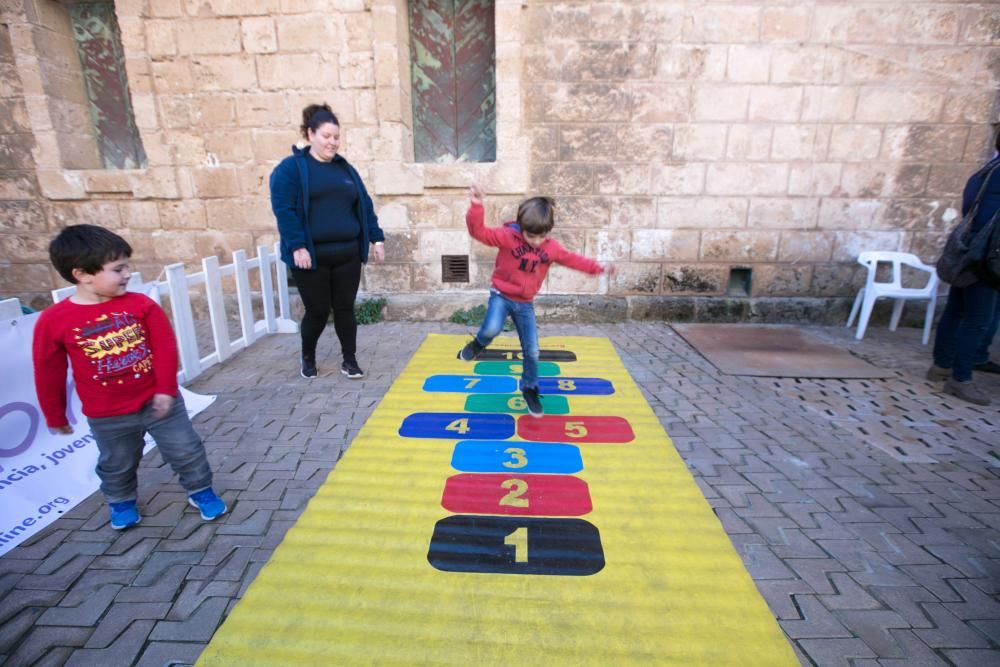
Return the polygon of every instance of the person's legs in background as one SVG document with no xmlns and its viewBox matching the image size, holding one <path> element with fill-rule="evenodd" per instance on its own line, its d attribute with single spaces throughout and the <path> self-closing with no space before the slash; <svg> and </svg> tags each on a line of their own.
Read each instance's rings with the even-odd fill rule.
<svg viewBox="0 0 1000 667">
<path fill-rule="evenodd" d="M 355 302 L 360 283 L 362 263 L 356 249 L 352 249 L 338 258 L 331 267 L 331 289 L 334 326 L 341 348 L 343 360 L 341 372 L 354 380 L 365 376 L 357 362 L 356 356 L 357 334 L 357 322 L 355 312 Z"/>
<path fill-rule="evenodd" d="M 989 326 L 975 353 L 973 371 L 1000 374 L 1000 365 L 990 359 L 990 348 L 1000 327 L 1000 294 L 997 294 L 994 306 L 994 314 L 992 322 Z"/>
<path fill-rule="evenodd" d="M 981 405 L 989 405 L 991 401 L 989 396 L 972 383 L 972 373 L 975 355 L 993 321 L 997 298 L 995 289 L 982 282 L 962 288 L 951 287 L 947 305 L 938 326 L 934 349 L 934 364 L 928 372 L 928 379 L 940 379 L 945 370 L 951 368 L 951 376 L 945 383 L 944 391 L 970 403 Z"/>
<path fill-rule="evenodd" d="M 326 326 L 332 306 L 331 297 L 331 273 L 328 267 L 319 266 L 313 270 L 303 270 L 292 267 L 291 272 L 305 309 L 305 313 L 301 323 L 301 338 L 302 346 L 301 375 L 307 378 L 315 377 L 318 373 L 316 365 L 316 348 L 319 338 Z"/>
</svg>

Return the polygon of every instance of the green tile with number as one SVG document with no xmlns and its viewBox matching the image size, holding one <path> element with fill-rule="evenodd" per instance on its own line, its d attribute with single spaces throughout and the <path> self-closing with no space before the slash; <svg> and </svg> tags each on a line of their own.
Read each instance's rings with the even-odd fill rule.
<svg viewBox="0 0 1000 667">
<path fill-rule="evenodd" d="M 465 405 L 465 410 L 469 412 L 491 413 L 495 412 L 508 413 L 528 413 L 523 397 L 519 394 L 500 395 L 494 394 L 468 395 Z M 565 396 L 551 395 L 542 395 L 541 400 L 545 413 L 555 415 L 568 414 L 569 410 L 568 400 Z"/>
<path fill-rule="evenodd" d="M 523 372 L 523 364 L 519 361 L 487 361 L 476 363 L 473 373 L 483 375 L 513 375 L 520 376 Z M 538 375 L 541 377 L 551 377 L 558 376 L 561 370 L 558 364 L 550 362 L 539 362 L 538 367 Z"/>
</svg>

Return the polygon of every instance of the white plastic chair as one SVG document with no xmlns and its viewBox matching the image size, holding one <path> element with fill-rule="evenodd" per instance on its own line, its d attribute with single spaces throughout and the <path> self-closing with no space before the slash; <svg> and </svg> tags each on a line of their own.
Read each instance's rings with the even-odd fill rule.
<svg viewBox="0 0 1000 667">
<path fill-rule="evenodd" d="M 935 268 L 922 262 L 914 254 L 888 251 L 870 251 L 860 253 L 857 261 L 867 268 L 867 276 L 865 285 L 857 294 L 846 326 L 850 327 L 861 311 L 856 336 L 858 340 L 863 338 L 876 300 L 883 297 L 895 299 L 889 329 L 895 331 L 899 322 L 905 300 L 922 299 L 929 300 L 926 310 L 923 332 L 922 344 L 927 345 L 935 311 L 939 281 Z M 903 265 L 927 272 L 929 276 L 927 284 L 921 288 L 904 288 L 901 284 L 902 269 Z M 876 282 L 877 267 L 881 261 L 892 265 L 891 278 L 889 282 Z"/>
</svg>

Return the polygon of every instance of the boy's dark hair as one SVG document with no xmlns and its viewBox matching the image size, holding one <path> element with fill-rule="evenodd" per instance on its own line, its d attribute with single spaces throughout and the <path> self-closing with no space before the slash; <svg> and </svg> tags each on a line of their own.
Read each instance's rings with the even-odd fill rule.
<svg viewBox="0 0 1000 667">
<path fill-rule="evenodd" d="M 544 197 L 535 197 L 525 200 L 519 205 L 517 213 L 517 222 L 522 232 L 541 235 L 548 234 L 554 226 L 554 215 L 555 203 L 553 199 Z"/>
<path fill-rule="evenodd" d="M 315 133 L 322 124 L 331 123 L 339 127 L 339 121 L 329 105 L 325 103 L 323 104 L 311 104 L 304 108 L 302 112 L 302 117 L 303 121 L 300 130 L 303 137 L 308 141 L 308 131 L 310 130 Z"/>
<path fill-rule="evenodd" d="M 82 224 L 64 227 L 49 245 L 50 261 L 64 279 L 72 283 L 78 283 L 73 274 L 73 269 L 80 269 L 86 273 L 93 274 L 100 272 L 104 264 L 124 257 L 129 259 L 134 251 L 125 239 L 111 231 L 95 225 Z"/>
</svg>

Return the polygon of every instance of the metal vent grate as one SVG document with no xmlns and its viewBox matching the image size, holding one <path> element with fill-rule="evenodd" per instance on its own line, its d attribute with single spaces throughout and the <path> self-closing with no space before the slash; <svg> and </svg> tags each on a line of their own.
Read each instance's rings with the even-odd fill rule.
<svg viewBox="0 0 1000 667">
<path fill-rule="evenodd" d="M 442 269 L 442 281 L 445 283 L 469 283 L 469 260 L 468 255 L 441 255 Z"/>
</svg>

